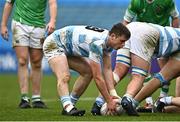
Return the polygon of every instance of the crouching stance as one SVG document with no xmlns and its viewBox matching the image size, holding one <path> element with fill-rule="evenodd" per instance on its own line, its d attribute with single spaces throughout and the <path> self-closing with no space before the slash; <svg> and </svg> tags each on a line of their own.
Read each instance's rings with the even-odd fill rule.
<svg viewBox="0 0 180 122">
<path fill-rule="evenodd" d="M 152 94 L 157 88 L 162 87 L 168 85 L 170 80 L 180 75 L 180 42 L 179 43 L 180 35 L 180 28 L 164 27 L 158 25 L 145 23 L 135 22 L 133 22 L 128 25 L 127 26 L 131 33 L 131 38 L 126 42 L 125 47 L 125 48 L 130 49 L 130 53 L 132 68 L 132 79 L 128 85 L 126 92 L 126 93 L 122 99 L 121 103 L 123 107 L 129 115 L 138 115 L 135 109 L 140 101 Z M 168 62 L 166 63 L 159 73 L 158 72 L 151 81 L 146 85 L 142 88 L 142 85 L 144 80 L 147 75 L 148 70 L 150 62 L 153 56 L 158 57 L 164 57 L 169 58 Z"/>
<path fill-rule="evenodd" d="M 59 96 L 61 102 L 63 106 L 62 115 L 81 116 L 85 114 L 85 110 L 79 110 L 75 108 L 74 104 L 77 100 L 76 98 L 80 97 L 80 95 L 84 92 L 92 78 L 93 77 L 99 90 L 105 99 L 108 105 L 108 109 L 113 113 L 115 111 L 116 103 L 112 99 L 114 98 L 108 93 L 109 88 L 109 84 L 113 83 L 113 76 L 111 66 L 111 58 L 110 56 L 112 49 L 118 49 L 124 46 L 125 41 L 129 39 L 130 35 L 129 31 L 123 24 L 119 23 L 119 24 L 114 25 L 110 31 L 92 26 L 68 26 L 58 30 L 53 33 L 47 37 L 43 45 L 43 51 L 45 56 L 48 60 L 50 66 L 57 78 L 57 89 Z M 69 94 L 68 83 L 70 79 L 70 75 L 69 68 L 79 72 L 80 75 L 76 82 L 71 95 Z M 101 68 L 101 59 L 103 63 L 103 68 Z"/>
</svg>

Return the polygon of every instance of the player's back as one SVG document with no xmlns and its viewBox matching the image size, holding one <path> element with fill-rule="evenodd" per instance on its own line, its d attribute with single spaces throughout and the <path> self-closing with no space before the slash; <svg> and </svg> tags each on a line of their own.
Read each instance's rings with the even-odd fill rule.
<svg viewBox="0 0 180 122">
<path fill-rule="evenodd" d="M 136 20 L 141 22 L 145 22 L 158 24 L 164 26 L 169 26 L 170 24 L 169 17 L 170 17 L 172 12 L 175 8 L 175 6 L 173 0 L 156 0 L 152 1 L 144 0 L 132 0 L 131 3 L 131 4 L 128 9 L 135 14 L 137 14 L 137 16 Z"/>
<path fill-rule="evenodd" d="M 79 55 L 87 57 L 89 54 L 89 44 L 95 41 L 99 40 L 103 40 L 105 41 L 108 35 L 108 31 L 104 29 L 99 28 L 92 26 L 78 25 L 74 25 L 76 26 L 67 26 L 54 32 L 54 34 L 56 38 L 58 45 L 60 45 L 65 49 L 67 54 L 72 55 Z"/>
<path fill-rule="evenodd" d="M 176 28 L 170 27 L 169 26 L 163 27 L 155 24 L 151 24 L 155 27 L 158 28 L 158 29 L 160 33 L 159 48 L 158 56 L 161 57 L 159 56 L 163 56 L 165 57 L 170 55 L 175 52 L 180 51 L 180 28 Z"/>
</svg>

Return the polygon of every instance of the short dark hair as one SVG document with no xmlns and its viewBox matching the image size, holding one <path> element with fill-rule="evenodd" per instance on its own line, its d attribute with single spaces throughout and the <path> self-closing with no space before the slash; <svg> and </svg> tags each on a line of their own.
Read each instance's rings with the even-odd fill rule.
<svg viewBox="0 0 180 122">
<path fill-rule="evenodd" d="M 126 26 L 121 23 L 116 23 L 118 24 L 113 25 L 112 29 L 109 31 L 109 34 L 112 34 L 113 33 L 118 36 L 125 35 L 126 38 L 129 39 L 131 35 L 130 31 L 129 30 Z"/>
</svg>

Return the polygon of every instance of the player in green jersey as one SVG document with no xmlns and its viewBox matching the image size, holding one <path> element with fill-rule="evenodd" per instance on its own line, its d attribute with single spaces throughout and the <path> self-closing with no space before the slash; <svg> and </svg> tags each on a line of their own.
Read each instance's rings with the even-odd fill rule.
<svg viewBox="0 0 180 122">
<path fill-rule="evenodd" d="M 40 42 L 40 39 L 44 37 L 45 33 L 46 28 L 47 29 L 47 33 L 51 33 L 54 31 L 55 27 L 57 8 L 56 0 L 6 0 L 3 13 L 1 25 L 1 33 L 2 37 L 6 40 L 8 40 L 8 35 L 7 22 L 13 7 L 14 7 L 14 11 L 12 23 L 13 43 L 13 47 L 16 53 L 18 64 L 18 78 L 20 87 L 21 97 L 21 101 L 19 105 L 20 108 L 29 108 L 31 107 L 30 102 L 28 95 L 28 89 L 29 85 L 28 80 L 31 79 L 32 83 L 32 107 L 35 108 L 46 108 L 46 105 L 42 101 L 40 95 L 40 83 L 42 75 L 41 68 L 41 63 L 43 55 L 42 48 L 42 46 Z M 45 22 L 45 13 L 47 2 L 49 2 L 50 14 L 50 20 L 46 27 Z M 29 58 L 30 60 L 31 67 L 30 78 L 29 75 L 28 68 Z"/>
<path fill-rule="evenodd" d="M 164 26 L 170 26 L 170 25 L 176 28 L 179 27 L 179 18 L 178 20 L 179 13 L 177 9 L 173 0 L 135 0 L 131 0 L 131 2 L 127 9 L 125 14 L 123 23 L 126 24 L 127 24 L 133 21 L 134 18 L 136 18 L 136 21 L 152 23 L 158 24 Z M 163 86 L 161 90 L 160 97 L 162 97 L 167 96 L 169 89 L 170 88 L 166 85 L 164 86 Z M 147 97 L 146 102 L 145 108 L 150 109 L 151 109 L 153 102 L 152 97 Z M 160 68 L 162 68 L 165 64 L 167 61 L 167 60 L 163 58 L 159 58 L 158 61 Z M 117 72 L 119 71 L 117 67 L 115 70 L 115 72 Z M 177 77 L 177 81 L 178 83 L 178 79 L 180 80 L 180 78 L 178 78 Z M 120 63 L 120 66 L 116 66 L 118 67 L 122 67 Z M 145 80 L 145 82 L 146 84 L 146 81 L 150 81 L 149 80 Z M 145 109 L 139 109 L 140 111 Z M 170 20 L 171 18 L 171 22 Z M 117 74 L 119 73 L 115 73 Z M 121 77 L 120 79 L 122 79 Z"/>
<path fill-rule="evenodd" d="M 131 0 L 131 2 L 126 11 L 124 18 L 123 24 L 127 25 L 128 23 L 132 22 L 135 17 L 136 19 L 136 21 L 153 23 L 158 24 L 164 26 L 172 25 L 174 27 L 178 27 L 179 25 L 179 18 L 178 20 L 179 13 L 177 10 L 177 9 L 173 0 Z M 130 60 L 127 55 L 129 51 L 129 50 L 123 48 L 118 50 L 116 60 L 116 64 L 115 69 L 113 73 L 114 75 L 115 83 L 113 84 L 116 84 L 123 79 L 123 78 L 127 73 L 130 66 Z M 99 111 L 101 106 L 104 102 L 103 98 L 100 96 L 96 98 L 96 102 L 93 105 L 91 112 L 94 115 L 99 115 L 100 112 Z M 152 106 L 153 102 L 151 97 L 146 99 L 148 104 L 146 104 L 148 108 L 148 112 L 152 110 Z M 168 91 L 167 86 L 164 86 L 161 93 L 164 94 Z M 113 90 L 113 94 L 116 94 L 115 90 Z M 171 24 L 170 22 L 170 18 L 172 19 Z M 148 77 L 146 81 L 148 81 L 149 77 Z M 162 59 L 161 63 L 163 61 Z"/>
</svg>

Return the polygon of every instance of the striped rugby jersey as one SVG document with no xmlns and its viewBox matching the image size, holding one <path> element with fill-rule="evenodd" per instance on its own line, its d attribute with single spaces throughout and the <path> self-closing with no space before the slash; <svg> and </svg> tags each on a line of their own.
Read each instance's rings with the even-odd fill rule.
<svg viewBox="0 0 180 122">
<path fill-rule="evenodd" d="M 158 29 L 160 33 L 159 46 L 159 50 L 157 56 L 158 57 L 167 57 L 171 55 L 171 54 L 175 52 L 180 51 L 180 28 L 176 28 L 165 26 L 167 27 L 159 26 L 161 25 L 151 24 L 152 25 Z"/>
<path fill-rule="evenodd" d="M 98 63 L 100 63 L 101 58 L 102 60 L 103 53 L 107 53 L 109 56 L 113 49 L 112 48 L 108 48 L 106 44 L 108 35 L 108 30 L 103 29 L 92 26 L 88 26 L 80 25 L 78 26 L 67 26 L 54 32 L 53 35 L 58 46 L 64 49 L 67 56 L 68 55 L 75 56 L 88 57 L 94 61 Z"/>
</svg>

